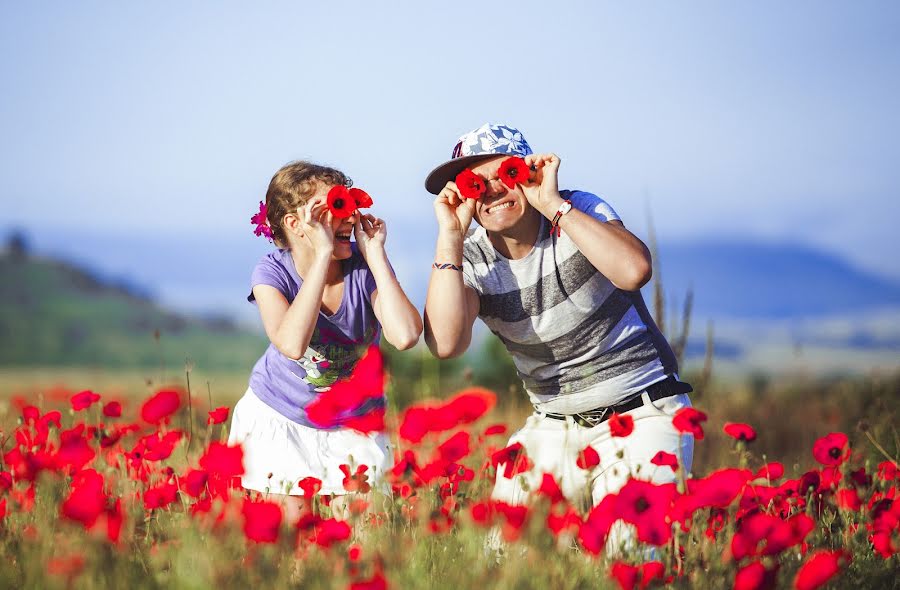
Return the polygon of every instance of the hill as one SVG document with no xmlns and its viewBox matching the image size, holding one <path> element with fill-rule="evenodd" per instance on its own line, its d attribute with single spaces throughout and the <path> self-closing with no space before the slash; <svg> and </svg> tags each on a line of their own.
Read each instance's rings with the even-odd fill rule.
<svg viewBox="0 0 900 590">
<path fill-rule="evenodd" d="M 0 348 L 0 366 L 100 366 L 108 368 L 126 367 L 179 366 L 189 359 L 198 367 L 219 370 L 250 368 L 267 344 L 264 337 L 239 328 L 227 317 L 195 318 L 166 310 L 155 303 L 146 293 L 130 285 L 110 283 L 77 266 L 49 258 L 27 256 L 9 251 L 0 256 L 0 336 L 4 344 Z"/>
<path fill-rule="evenodd" d="M 700 316 L 718 318 L 747 318 L 777 320 L 789 318 L 852 314 L 879 308 L 900 307 L 900 286 L 889 280 L 861 270 L 834 255 L 805 245 L 788 243 L 763 243 L 745 240 L 704 239 L 678 243 L 665 243 L 660 249 L 661 276 L 667 292 L 682 295 L 691 287 L 695 296 L 695 309 Z"/>
</svg>

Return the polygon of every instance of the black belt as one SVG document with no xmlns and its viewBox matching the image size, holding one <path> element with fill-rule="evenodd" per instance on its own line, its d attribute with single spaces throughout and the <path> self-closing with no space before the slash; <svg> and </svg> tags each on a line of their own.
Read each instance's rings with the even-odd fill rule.
<svg viewBox="0 0 900 590">
<path fill-rule="evenodd" d="M 644 405 L 642 394 L 646 391 L 651 402 L 676 395 L 692 392 L 693 390 L 690 384 L 678 381 L 673 375 L 669 375 L 666 379 L 650 385 L 641 393 L 620 404 L 591 410 L 571 415 L 554 414 L 548 413 L 542 415 L 552 419 L 566 420 L 570 415 L 577 424 L 587 427 L 593 427 L 606 421 L 615 413 L 621 414 L 638 408 Z"/>
</svg>

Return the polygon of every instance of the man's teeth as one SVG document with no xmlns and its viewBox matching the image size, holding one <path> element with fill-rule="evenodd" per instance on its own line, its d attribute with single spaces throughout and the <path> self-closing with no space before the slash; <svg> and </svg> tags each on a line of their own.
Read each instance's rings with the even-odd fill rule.
<svg viewBox="0 0 900 590">
<path fill-rule="evenodd" d="M 502 209 L 510 208 L 514 206 L 514 202 L 510 201 L 503 204 L 490 207 L 488 210 L 489 214 Z"/>
</svg>

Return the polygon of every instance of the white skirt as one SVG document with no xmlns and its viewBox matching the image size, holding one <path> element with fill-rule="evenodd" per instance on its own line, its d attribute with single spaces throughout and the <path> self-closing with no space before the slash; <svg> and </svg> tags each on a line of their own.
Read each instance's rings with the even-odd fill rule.
<svg viewBox="0 0 900 590">
<path fill-rule="evenodd" d="M 350 465 L 351 474 L 355 474 L 358 466 L 367 464 L 369 481 L 373 488 L 384 487 L 383 475 L 393 464 L 393 453 L 388 437 L 383 433 L 364 434 L 351 429 L 323 430 L 307 427 L 289 420 L 264 403 L 249 388 L 233 410 L 228 442 L 232 445 L 239 443 L 243 445 L 245 473 L 242 477 L 242 486 L 247 489 L 268 493 L 304 495 L 296 483 L 307 477 L 315 477 L 323 482 L 320 494 L 346 494 L 343 484 L 344 474 L 339 465 Z"/>
</svg>

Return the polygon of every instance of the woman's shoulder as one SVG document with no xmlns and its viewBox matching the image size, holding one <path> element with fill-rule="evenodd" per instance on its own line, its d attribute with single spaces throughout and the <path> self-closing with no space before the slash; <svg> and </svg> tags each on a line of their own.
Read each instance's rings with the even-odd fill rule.
<svg viewBox="0 0 900 590">
<path fill-rule="evenodd" d="M 291 271 L 292 263 L 289 250 L 280 249 L 268 253 L 261 257 L 252 270 L 250 284 L 251 289 L 257 285 L 269 285 L 277 288 L 287 297 L 291 290 L 291 285 L 299 283 Z M 252 297 L 247 298 L 252 301 Z"/>
</svg>

